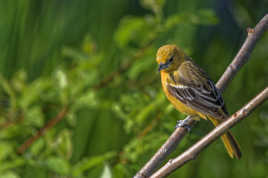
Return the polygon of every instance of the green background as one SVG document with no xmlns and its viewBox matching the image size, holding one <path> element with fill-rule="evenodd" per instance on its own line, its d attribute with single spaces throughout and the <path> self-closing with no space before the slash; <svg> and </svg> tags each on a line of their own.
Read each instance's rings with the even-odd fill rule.
<svg viewBox="0 0 268 178">
<path fill-rule="evenodd" d="M 174 109 L 164 96 L 161 88 L 160 79 L 155 60 L 156 51 L 161 46 L 168 43 L 174 43 L 178 45 L 202 67 L 216 83 L 247 37 L 246 27 L 253 27 L 268 11 L 268 0 L 238 0 L 234 1 L 216 0 L 179 0 L 128 0 L 96 0 L 0 0 L 0 174 L 0 178 L 88 177 L 115 178 L 132 177 L 149 159 L 173 131 L 177 120 L 186 117 Z M 196 160 L 192 161 L 174 173 L 170 177 L 222 178 L 239 177 L 268 177 L 268 103 L 266 102 L 247 118 L 232 129 L 240 144 L 243 155 L 241 160 L 230 159 L 219 139 L 201 153 Z M 265 33 L 257 44 L 248 62 L 236 76 L 224 93 L 225 102 L 230 113 L 235 112 L 252 98 L 268 84 L 268 33 Z M 211 130 L 213 125 L 203 120 L 196 125 L 170 157 L 175 157 Z M 48 123 L 58 119 L 59 123 L 44 131 L 44 135 L 33 142 L 31 146 L 22 153 L 17 153 L 20 146 Z"/>
</svg>

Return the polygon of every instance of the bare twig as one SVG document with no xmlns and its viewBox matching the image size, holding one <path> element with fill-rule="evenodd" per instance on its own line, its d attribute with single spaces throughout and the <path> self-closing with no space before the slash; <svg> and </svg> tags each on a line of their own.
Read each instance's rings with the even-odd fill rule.
<svg viewBox="0 0 268 178">
<path fill-rule="evenodd" d="M 231 80 L 239 70 L 248 60 L 250 55 L 254 48 L 257 41 L 263 33 L 267 30 L 268 26 L 268 15 L 267 15 L 262 18 L 262 19 L 256 26 L 253 30 L 248 30 L 248 36 L 246 40 L 236 56 L 232 62 L 227 68 L 224 73 L 219 80 L 216 85 L 218 89 L 222 92 L 224 90 Z M 180 128 L 175 129 L 171 136 L 169 138 L 155 154 L 146 164 L 134 177 L 137 178 L 145 178 L 151 176 L 153 172 L 159 165 L 171 152 L 178 145 L 180 141 L 185 135 L 187 131 L 188 130 L 182 127 L 178 127 Z M 190 119 L 188 125 L 191 127 L 194 123 L 193 119 Z"/>
<path fill-rule="evenodd" d="M 260 38 L 263 33 L 267 30 L 268 30 L 268 14 L 266 14 L 260 21 L 256 26 L 254 29 L 248 28 L 248 36 L 246 40 L 241 48 L 235 57 L 233 61 L 228 67 L 218 82 L 217 85 L 218 88 L 221 88 L 221 91 L 223 91 L 227 85 L 233 78 L 235 75 L 239 70 L 248 60 L 257 42 Z"/>
<path fill-rule="evenodd" d="M 135 178 L 142 178 L 149 177 L 153 172 L 156 167 L 173 151 L 187 132 L 187 129 L 183 127 L 178 127 L 172 134 L 169 138 L 161 147 L 155 154 L 151 159 L 134 177 Z M 195 122 L 195 120 L 191 119 L 189 119 L 187 124 L 189 125 L 193 125 Z M 192 116 L 189 116 L 186 118 L 190 118 Z"/>
<path fill-rule="evenodd" d="M 33 142 L 40 138 L 46 131 L 55 126 L 58 122 L 62 120 L 67 113 L 68 109 L 68 108 L 66 105 L 57 115 L 57 116 L 52 119 L 42 128 L 33 136 L 27 140 L 19 147 L 17 152 L 20 154 L 23 154 L 27 148 L 31 146 Z"/>
<path fill-rule="evenodd" d="M 260 105 L 265 101 L 267 100 L 268 96 L 268 87 L 265 88 L 265 89 L 254 98 L 247 104 L 218 126 L 209 133 L 199 141 L 183 153 L 176 158 L 172 160 L 171 160 L 160 169 L 154 174 L 150 177 L 155 178 L 159 178 L 164 177 L 168 175 L 178 168 L 182 166 L 187 163 L 187 162 L 196 158 L 200 152 L 206 148 L 207 146 L 213 142 L 223 134 L 229 129 L 233 127 L 236 124 L 241 121 L 249 115 L 256 107 Z"/>
<path fill-rule="evenodd" d="M 17 118 L 14 120 L 10 120 L 4 123 L 0 124 L 0 129 L 5 129 L 22 121 L 23 119 L 24 121 L 24 116 L 21 112 L 18 117 L 17 115 Z"/>
</svg>

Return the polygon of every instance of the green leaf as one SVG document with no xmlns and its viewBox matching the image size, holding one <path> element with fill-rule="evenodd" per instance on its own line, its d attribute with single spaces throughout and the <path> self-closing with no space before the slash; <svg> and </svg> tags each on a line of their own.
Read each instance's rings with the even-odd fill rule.
<svg viewBox="0 0 268 178">
<path fill-rule="evenodd" d="M 0 160 L 4 160 L 5 159 L 12 153 L 13 149 L 11 145 L 7 142 L 3 142 L 3 140 L 0 144 Z"/>
<path fill-rule="evenodd" d="M 69 173 L 70 167 L 69 163 L 66 160 L 59 157 L 50 157 L 46 160 L 46 164 L 48 168 L 48 169 L 62 175 L 67 175 Z"/>
<path fill-rule="evenodd" d="M 103 155 L 91 157 L 89 158 L 85 158 L 74 166 L 73 168 L 72 175 L 74 176 L 78 176 L 83 173 L 83 172 L 88 170 L 93 167 L 103 163 L 106 160 L 110 159 L 115 156 L 115 152 L 110 152 L 103 154 Z"/>
<path fill-rule="evenodd" d="M 11 161 L 7 161 L 3 162 L 0 161 L 1 166 L 2 165 L 0 168 L 0 173 L 5 171 L 9 169 L 13 169 L 24 165 L 25 164 L 25 160 L 21 158 L 17 158 Z"/>
<path fill-rule="evenodd" d="M 148 9 L 152 10 L 155 14 L 161 13 L 160 12 L 165 3 L 165 0 L 140 0 L 141 5 L 145 8 Z"/>
<path fill-rule="evenodd" d="M 16 98 L 15 91 L 13 91 L 13 90 L 10 83 L 1 75 L 0 76 L 0 85 L 2 89 L 3 87 L 3 91 L 7 93 L 7 94 L 10 98 L 10 102 L 11 108 L 15 109 L 16 107 Z"/>
<path fill-rule="evenodd" d="M 112 178 L 111 169 L 106 163 L 103 170 L 103 171 L 100 177 L 101 178 Z"/>
<path fill-rule="evenodd" d="M 138 78 L 138 77 L 141 73 L 146 71 L 147 69 L 147 72 L 149 68 L 155 64 L 155 61 L 151 60 L 143 59 L 145 60 L 141 59 L 144 61 L 139 60 L 141 61 L 138 62 L 130 69 L 128 74 L 129 78 L 133 80 Z"/>
<path fill-rule="evenodd" d="M 51 80 L 44 78 L 45 79 L 41 78 L 43 79 L 36 80 L 29 85 L 28 86 L 28 87 L 23 90 L 22 96 L 20 100 L 19 99 L 20 105 L 21 107 L 25 109 L 34 102 L 36 101 L 40 101 L 40 94 L 41 96 L 43 92 L 50 87 L 51 87 Z"/>
<path fill-rule="evenodd" d="M 64 71 L 62 70 L 58 70 L 56 73 L 56 78 L 58 82 L 59 88 L 62 88 L 63 89 L 67 87 L 68 85 L 67 77 Z"/>
<path fill-rule="evenodd" d="M 210 25 L 214 25 L 218 23 L 218 19 L 213 11 L 209 9 L 202 9 L 194 13 L 185 13 L 185 12 L 177 14 L 172 15 L 168 17 L 164 25 L 165 29 L 167 30 L 172 28 L 177 25 L 182 24 L 191 24 Z"/>
<path fill-rule="evenodd" d="M 30 148 L 30 150 L 31 154 L 36 155 L 37 155 L 41 152 L 45 145 L 44 139 L 43 138 L 39 138 L 41 139 L 36 140 Z"/>
<path fill-rule="evenodd" d="M 63 129 L 58 136 L 56 143 L 57 141 L 57 153 L 63 157 L 65 157 L 65 159 L 69 159 L 70 156 L 72 152 L 72 148 L 71 135 L 70 130 L 66 129 Z"/>
<path fill-rule="evenodd" d="M 138 124 L 140 124 L 144 122 L 144 121 L 151 112 L 155 111 L 158 106 L 162 106 L 163 102 L 164 104 L 165 99 L 162 93 L 158 95 L 155 100 L 154 100 L 148 105 L 141 110 L 137 115 L 135 120 L 136 120 Z"/>
<path fill-rule="evenodd" d="M 116 32 L 115 33 L 115 37 L 114 35 L 115 40 L 119 47 L 125 47 L 130 41 L 135 39 L 139 33 L 140 29 L 141 29 L 145 26 L 145 22 L 143 18 L 135 17 L 126 17 L 121 20 L 118 28 Z"/>
<path fill-rule="evenodd" d="M 25 114 L 25 119 L 26 117 L 24 124 L 27 125 L 35 126 L 39 127 L 43 126 L 44 122 L 44 118 L 43 113 L 41 110 L 40 106 L 36 105 L 37 106 L 34 106 L 27 110 L 27 112 Z"/>
<path fill-rule="evenodd" d="M 153 39 L 156 37 L 158 28 L 156 28 L 157 26 L 156 25 L 157 21 L 156 21 L 155 17 L 149 16 L 145 18 L 144 18 L 128 16 L 126 17 L 125 17 L 121 20 L 118 28 L 114 35 L 115 42 L 116 42 L 119 47 L 123 48 L 127 46 L 127 45 L 131 45 L 137 47 L 147 44 Z"/>
<path fill-rule="evenodd" d="M 0 173 L 0 178 L 20 178 L 20 176 L 14 172 L 13 171 L 9 171 L 9 172 Z"/>
</svg>

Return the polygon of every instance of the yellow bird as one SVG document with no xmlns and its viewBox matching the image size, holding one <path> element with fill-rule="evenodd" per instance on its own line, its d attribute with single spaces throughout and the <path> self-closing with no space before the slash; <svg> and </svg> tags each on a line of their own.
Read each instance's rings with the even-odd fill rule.
<svg viewBox="0 0 268 178">
<path fill-rule="evenodd" d="M 161 77 L 162 87 L 169 101 L 174 105 L 176 109 L 185 114 L 192 116 L 198 116 L 204 119 L 208 119 L 216 126 L 218 125 L 228 117 L 228 113 L 225 107 L 224 102 L 221 95 L 216 88 L 213 82 L 209 78 L 205 72 L 200 68 L 179 48 L 175 45 L 166 45 L 159 48 L 156 56 L 156 60 L 159 66 L 159 71 L 161 71 Z M 223 135 L 221 137 L 227 151 L 231 158 L 236 157 L 238 160 L 241 156 L 241 153 L 239 145 L 236 140 L 229 130 Z"/>
</svg>

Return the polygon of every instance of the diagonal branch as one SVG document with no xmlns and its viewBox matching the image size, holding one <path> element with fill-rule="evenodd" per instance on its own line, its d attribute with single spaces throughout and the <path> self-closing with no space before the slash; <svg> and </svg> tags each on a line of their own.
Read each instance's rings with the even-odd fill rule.
<svg viewBox="0 0 268 178">
<path fill-rule="evenodd" d="M 257 41 L 268 28 L 268 15 L 265 15 L 257 25 L 254 29 L 248 29 L 248 36 L 246 40 L 236 56 L 232 62 L 227 68 L 216 85 L 219 90 L 223 91 L 235 75 L 246 62 L 248 61 L 249 57 L 255 46 Z M 137 178 L 145 178 L 151 176 L 153 172 L 168 155 L 174 150 L 181 140 L 187 133 L 187 129 L 182 127 L 178 127 L 156 153 L 146 164 L 134 177 Z M 194 123 L 193 119 L 189 119 L 188 125 L 191 127 Z"/>
<path fill-rule="evenodd" d="M 232 80 L 235 75 L 239 70 L 248 60 L 257 42 L 260 38 L 264 32 L 268 30 L 268 14 L 266 14 L 260 21 L 256 26 L 254 29 L 249 28 L 247 29 L 248 33 L 247 39 L 246 40 L 237 54 L 232 62 L 225 71 L 221 78 L 220 79 L 217 83 L 217 87 L 222 91 L 224 90 L 228 83 Z"/>
<path fill-rule="evenodd" d="M 260 105 L 265 101 L 268 99 L 268 87 L 267 87 L 261 92 L 247 104 L 218 126 L 209 133 L 195 144 L 187 150 L 177 157 L 175 159 L 171 160 L 160 169 L 154 174 L 150 177 L 155 178 L 159 178 L 164 177 L 168 175 L 191 160 L 195 159 L 201 151 L 205 149 L 206 147 L 212 143 L 229 129 L 248 116 L 254 109 Z"/>
<path fill-rule="evenodd" d="M 27 140 L 19 147 L 17 151 L 19 154 L 23 154 L 27 149 L 29 147 L 38 139 L 43 135 L 44 135 L 46 131 L 52 128 L 65 117 L 68 112 L 68 108 L 66 105 L 57 115 L 57 116 L 52 119 L 42 128 L 33 136 L 31 137 Z"/>
</svg>

